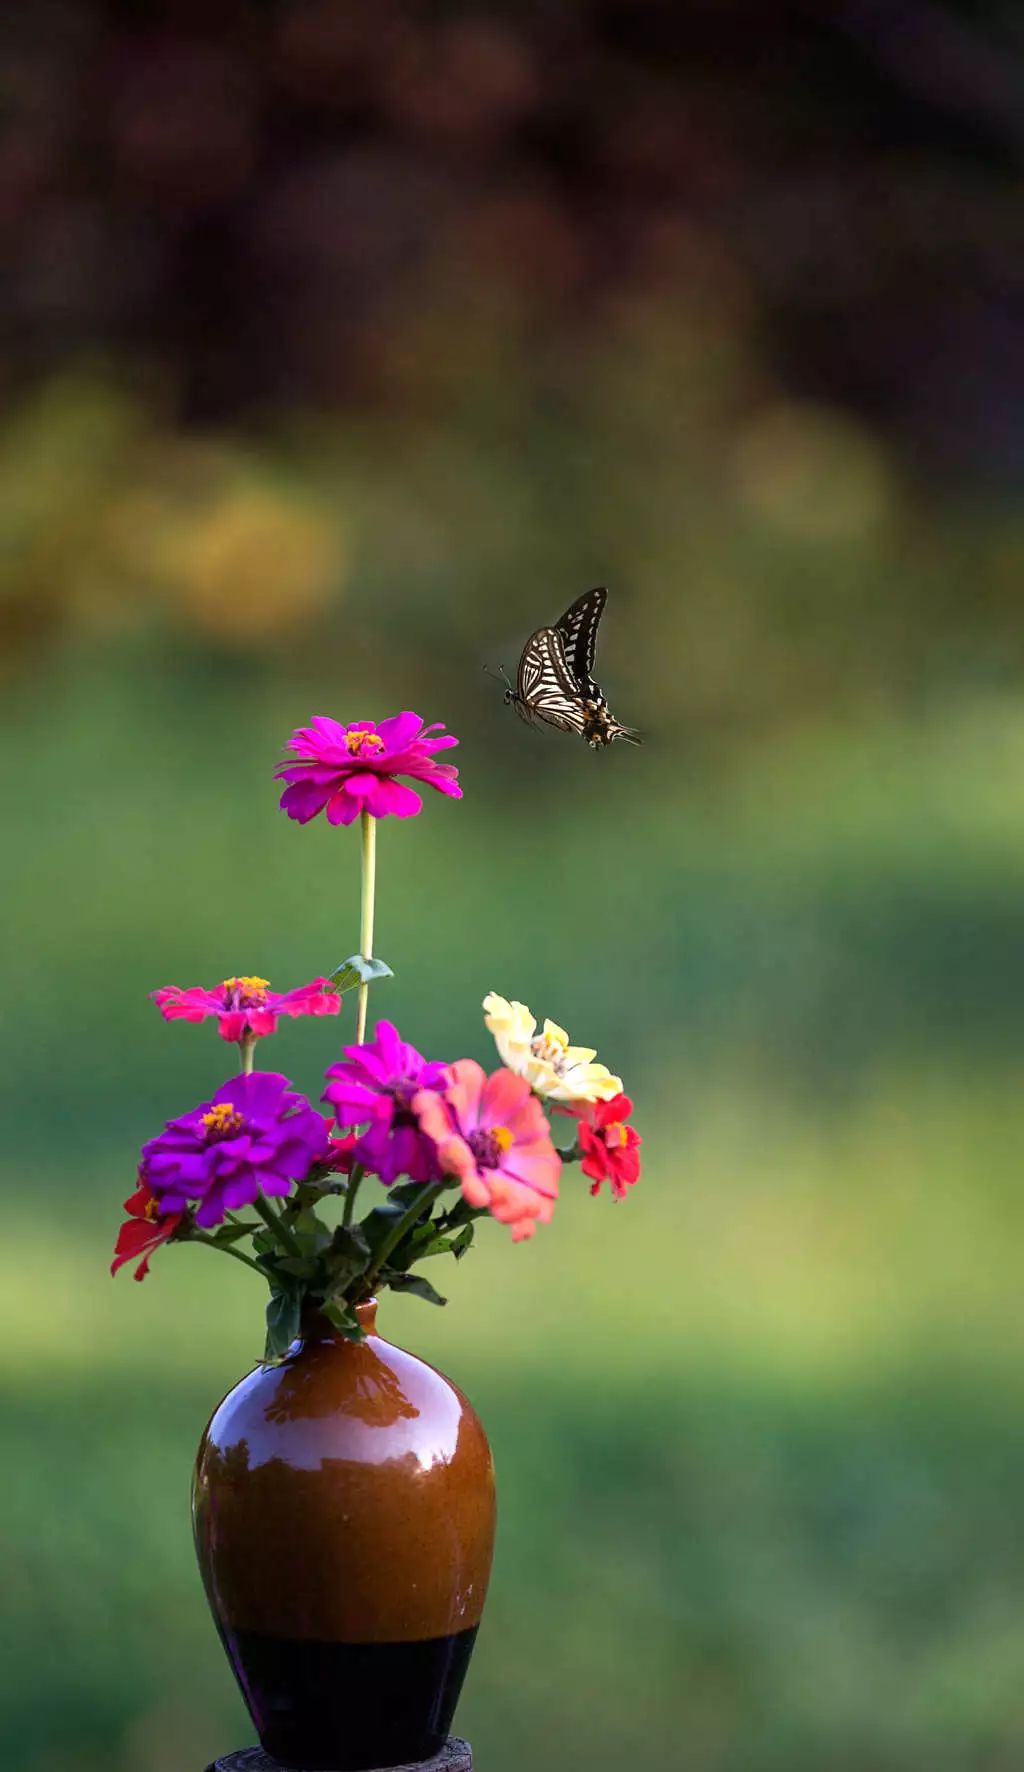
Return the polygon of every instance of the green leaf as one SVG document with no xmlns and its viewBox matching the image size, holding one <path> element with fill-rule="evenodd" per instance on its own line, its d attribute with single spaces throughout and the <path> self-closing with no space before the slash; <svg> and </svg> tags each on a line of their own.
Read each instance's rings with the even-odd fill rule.
<svg viewBox="0 0 1024 1772">
<path fill-rule="evenodd" d="M 407 1182 L 400 1185 L 390 1187 L 388 1194 L 388 1204 L 399 1206 L 403 1212 L 423 1196 L 424 1184 L 420 1182 Z"/>
<path fill-rule="evenodd" d="M 390 1198 L 388 1203 L 375 1207 L 362 1221 L 360 1227 L 371 1255 L 381 1246 L 404 1214 L 404 1207 L 399 1203 L 392 1204 Z"/>
<path fill-rule="evenodd" d="M 330 1322 L 349 1340 L 358 1341 L 365 1339 L 365 1334 L 356 1317 L 352 1306 L 342 1299 L 330 1299 L 323 1302 L 321 1309 Z"/>
<path fill-rule="evenodd" d="M 410 1293 L 437 1306 L 445 1306 L 448 1302 L 423 1276 L 404 1273 L 387 1273 L 386 1282 L 396 1291 Z"/>
<path fill-rule="evenodd" d="M 398 1246 L 402 1252 L 401 1260 L 393 1264 L 400 1268 L 411 1266 L 414 1262 L 448 1253 L 451 1248 L 451 1243 L 446 1237 L 431 1235 L 429 1239 L 421 1244 L 417 1242 L 406 1239 Z M 394 1250 L 393 1255 L 398 1253 Z"/>
<path fill-rule="evenodd" d="M 328 1247 L 332 1239 L 332 1232 L 310 1207 L 304 1207 L 294 1216 L 288 1216 L 286 1220 L 288 1227 L 296 1238 L 304 1254 L 313 1255 Z"/>
<path fill-rule="evenodd" d="M 274 1289 L 267 1305 L 266 1314 L 267 1332 L 265 1357 L 269 1360 L 279 1360 L 285 1355 L 299 1332 L 302 1296 L 302 1289 L 298 1287 Z"/>
<path fill-rule="evenodd" d="M 460 1260 L 472 1245 L 475 1234 L 475 1225 L 471 1223 L 464 1226 L 451 1241 L 449 1245 L 451 1252 L 456 1260 Z"/>
<path fill-rule="evenodd" d="M 251 1223 L 238 1223 L 224 1222 L 214 1234 L 214 1241 L 220 1246 L 230 1245 L 245 1237 L 263 1229 L 257 1220 Z"/>
<path fill-rule="evenodd" d="M 339 1227 L 334 1233 L 326 1259 L 327 1270 L 333 1287 L 342 1290 L 359 1274 L 368 1267 L 371 1254 L 370 1246 L 360 1227 Z"/>
<path fill-rule="evenodd" d="M 315 1257 L 311 1256 L 298 1257 L 292 1256 L 282 1256 L 277 1259 L 274 1266 L 277 1270 L 302 1279 L 313 1279 L 317 1272 L 317 1263 Z"/>
<path fill-rule="evenodd" d="M 343 962 L 329 975 L 334 987 L 341 993 L 361 983 L 375 982 L 394 976 L 392 969 L 381 959 L 355 954 Z"/>
</svg>

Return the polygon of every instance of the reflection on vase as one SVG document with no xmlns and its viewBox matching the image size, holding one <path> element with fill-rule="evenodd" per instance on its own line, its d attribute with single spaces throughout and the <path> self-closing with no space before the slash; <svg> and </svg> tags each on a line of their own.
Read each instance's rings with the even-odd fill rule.
<svg viewBox="0 0 1024 1772">
<path fill-rule="evenodd" d="M 341 1397 L 320 1384 L 318 1369 L 310 1363 L 297 1360 L 283 1368 L 282 1382 L 264 1410 L 266 1420 L 274 1422 L 309 1419 L 329 1414 L 338 1409 L 375 1427 L 385 1427 L 401 1418 L 414 1419 L 420 1412 L 403 1392 L 398 1375 L 374 1354 L 367 1343 L 352 1345 L 348 1363 L 349 1388 Z"/>
</svg>

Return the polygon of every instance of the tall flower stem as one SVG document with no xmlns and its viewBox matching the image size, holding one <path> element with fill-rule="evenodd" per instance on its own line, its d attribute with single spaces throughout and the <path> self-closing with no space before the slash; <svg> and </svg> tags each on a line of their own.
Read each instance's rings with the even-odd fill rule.
<svg viewBox="0 0 1024 1772">
<path fill-rule="evenodd" d="M 244 1035 L 239 1042 L 242 1064 L 242 1074 L 250 1075 L 254 1066 L 255 1037 L 250 1033 Z"/>
<path fill-rule="evenodd" d="M 446 1182 L 423 1186 L 417 1197 L 402 1216 L 376 1252 L 371 1269 L 361 1278 L 361 1291 L 363 1296 L 369 1296 L 377 1277 L 393 1249 L 399 1244 L 406 1233 L 416 1222 L 429 1215 L 435 1201 L 445 1189 Z"/>
<path fill-rule="evenodd" d="M 296 1239 L 283 1222 L 280 1216 L 261 1194 L 254 1203 L 255 1209 L 263 1220 L 274 1237 L 289 1255 L 301 1258 L 303 1253 Z"/>
<path fill-rule="evenodd" d="M 376 861 L 376 819 L 364 809 L 361 814 L 362 846 L 362 871 L 360 953 L 366 960 L 373 955 Z M 361 981 L 359 986 L 357 1016 L 356 1043 L 362 1044 L 365 1037 L 369 986 L 367 981 Z"/>
</svg>

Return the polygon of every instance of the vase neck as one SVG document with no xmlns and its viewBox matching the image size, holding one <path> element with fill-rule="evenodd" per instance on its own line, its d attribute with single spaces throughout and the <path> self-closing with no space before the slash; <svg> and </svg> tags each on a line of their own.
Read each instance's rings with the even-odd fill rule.
<svg viewBox="0 0 1024 1772">
<path fill-rule="evenodd" d="M 318 1306 L 310 1303 L 303 1309 L 300 1332 L 302 1339 L 308 1341 L 338 1341 L 346 1339 Z M 377 1299 L 372 1298 L 358 1304 L 354 1308 L 356 1317 L 365 1335 L 370 1336 L 376 1334 Z"/>
</svg>

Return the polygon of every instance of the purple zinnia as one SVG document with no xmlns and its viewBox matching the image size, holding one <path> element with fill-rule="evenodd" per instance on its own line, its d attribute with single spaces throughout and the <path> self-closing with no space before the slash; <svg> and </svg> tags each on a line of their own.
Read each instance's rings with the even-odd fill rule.
<svg viewBox="0 0 1024 1772">
<path fill-rule="evenodd" d="M 293 731 L 288 745 L 299 761 L 281 764 L 275 777 L 288 783 L 279 805 L 292 818 L 305 824 L 323 810 L 332 825 L 349 825 L 364 811 L 376 818 L 387 816 L 410 817 L 419 813 L 423 802 L 416 792 L 396 778 L 401 775 L 422 782 L 451 797 L 462 798 L 455 766 L 437 762 L 434 753 L 457 745 L 459 741 L 439 724 L 426 726 L 419 715 L 408 710 L 380 722 L 357 721 L 346 726 L 327 716 L 314 716 L 310 726 Z"/>
<path fill-rule="evenodd" d="M 352 1149 L 352 1158 L 388 1186 L 403 1174 L 415 1182 L 430 1182 L 440 1179 L 435 1142 L 422 1131 L 410 1104 L 420 1092 L 445 1087 L 449 1066 L 438 1062 L 427 1062 L 415 1048 L 402 1041 L 393 1023 L 378 1021 L 375 1041 L 343 1048 L 347 1062 L 334 1064 L 327 1069 L 328 1084 L 322 1099 L 330 1103 L 340 1130 L 370 1122 Z"/>
<path fill-rule="evenodd" d="M 294 1183 L 304 1181 L 315 1164 L 327 1160 L 328 1124 L 281 1073 L 255 1071 L 226 1082 L 209 1101 L 167 1124 L 163 1132 L 143 1146 L 140 1175 L 159 1199 L 161 1214 L 185 1209 L 190 1201 L 199 1201 L 194 1220 L 204 1229 L 221 1223 L 227 1211 L 251 1205 L 261 1195 L 288 1195 Z"/>
</svg>

